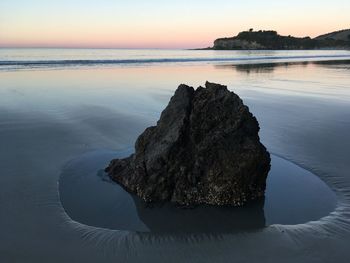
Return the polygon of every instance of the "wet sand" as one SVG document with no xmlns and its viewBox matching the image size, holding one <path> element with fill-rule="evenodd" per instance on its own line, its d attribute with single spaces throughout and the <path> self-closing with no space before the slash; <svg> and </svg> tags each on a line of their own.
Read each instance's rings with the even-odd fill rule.
<svg viewBox="0 0 350 263">
<path fill-rule="evenodd" d="M 0 72 L 0 165 L 1 169 L 0 214 L 0 260 L 6 262 L 117 262 L 233 262 L 347 262 L 350 257 L 348 246 L 350 239 L 350 178 L 349 174 L 350 138 L 350 109 L 349 64 L 323 65 L 308 64 L 276 67 L 269 71 L 240 71 L 235 67 L 216 68 L 210 65 L 198 66 L 126 67 L 120 68 L 9 72 Z M 158 119 L 160 113 L 180 81 L 197 87 L 207 79 L 214 82 L 225 83 L 242 97 L 261 123 L 261 138 L 271 153 L 293 162 L 320 177 L 337 194 L 337 205 L 333 212 L 319 220 L 297 225 L 272 225 L 254 232 L 216 235 L 189 235 L 185 237 L 149 235 L 91 227 L 71 220 L 65 212 L 60 202 L 57 182 L 65 164 L 76 157 L 96 149 L 109 149 L 115 151 L 131 147 L 139 134 Z"/>
</svg>

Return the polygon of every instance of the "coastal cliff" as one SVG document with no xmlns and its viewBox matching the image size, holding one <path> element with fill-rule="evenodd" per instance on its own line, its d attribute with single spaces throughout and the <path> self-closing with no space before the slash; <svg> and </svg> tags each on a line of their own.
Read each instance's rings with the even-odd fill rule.
<svg viewBox="0 0 350 263">
<path fill-rule="evenodd" d="M 292 50 L 325 49 L 350 49 L 350 30 L 344 30 L 331 33 L 314 38 L 306 37 L 302 37 L 284 36 L 280 35 L 275 31 L 270 30 L 266 31 L 254 31 L 252 30 L 240 32 L 237 36 L 225 38 L 219 38 L 214 41 L 214 46 L 209 49 L 220 50 Z"/>
</svg>

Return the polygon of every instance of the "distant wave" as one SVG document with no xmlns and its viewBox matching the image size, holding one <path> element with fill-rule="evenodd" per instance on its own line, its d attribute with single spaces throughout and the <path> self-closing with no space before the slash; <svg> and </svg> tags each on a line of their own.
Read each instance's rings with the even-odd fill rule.
<svg viewBox="0 0 350 263">
<path fill-rule="evenodd" d="M 175 63 L 198 62 L 227 62 L 252 61 L 275 60 L 308 60 L 313 59 L 317 60 L 330 59 L 350 59 L 350 55 L 315 55 L 313 56 L 274 56 L 236 57 L 196 58 L 161 58 L 139 59 L 120 59 L 98 60 L 32 60 L 34 61 L 28 60 L 16 60 L 0 61 L 0 66 L 21 66 L 25 67 L 66 66 L 93 65 L 100 65 L 123 64 L 140 64 L 163 63 Z"/>
</svg>

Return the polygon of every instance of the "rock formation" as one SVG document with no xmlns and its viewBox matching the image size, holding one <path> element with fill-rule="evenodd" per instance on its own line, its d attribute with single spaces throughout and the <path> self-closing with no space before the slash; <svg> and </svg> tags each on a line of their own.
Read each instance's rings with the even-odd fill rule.
<svg viewBox="0 0 350 263">
<path fill-rule="evenodd" d="M 241 206 L 248 201 L 263 197 L 265 192 L 266 180 L 270 167 L 270 156 L 266 149 L 259 141 L 259 125 L 256 119 L 235 93 L 228 91 L 227 87 L 207 82 L 204 88 L 200 86 L 197 90 L 185 85 L 180 85 L 161 116 L 156 126 L 147 128 L 139 137 L 136 142 L 134 154 L 127 158 L 112 160 L 106 171 L 112 179 L 121 185 L 128 191 L 134 193 L 147 202 L 171 202 L 181 206 L 194 206 L 199 204 Z"/>
<path fill-rule="evenodd" d="M 214 42 L 214 46 L 210 49 L 221 50 L 305 50 L 322 49 L 326 48 L 339 49 L 349 49 L 350 45 L 350 30 L 343 30 L 331 33 L 314 38 L 306 37 L 283 36 L 272 30 L 262 31 L 255 31 L 252 30 L 240 32 L 237 36 L 217 39 Z"/>
</svg>

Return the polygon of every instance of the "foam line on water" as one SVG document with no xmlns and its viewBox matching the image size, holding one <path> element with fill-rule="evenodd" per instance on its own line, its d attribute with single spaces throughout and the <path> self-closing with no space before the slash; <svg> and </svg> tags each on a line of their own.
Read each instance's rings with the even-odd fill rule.
<svg viewBox="0 0 350 263">
<path fill-rule="evenodd" d="M 128 64 L 140 64 L 163 63 L 175 63 L 198 62 L 235 62 L 239 61 L 246 62 L 252 61 L 273 60 L 307 60 L 312 59 L 316 60 L 329 59 L 350 59 L 350 55 L 311 55 L 309 56 L 260 56 L 238 57 L 219 57 L 213 58 L 209 57 L 199 58 L 160 58 L 138 59 L 118 59 L 100 60 L 96 59 L 90 60 L 25 60 L 6 60 L 0 61 L 0 66 L 17 66 L 32 67 L 39 66 L 43 67 L 48 66 L 64 66 L 87 65 L 93 65 Z"/>
</svg>

